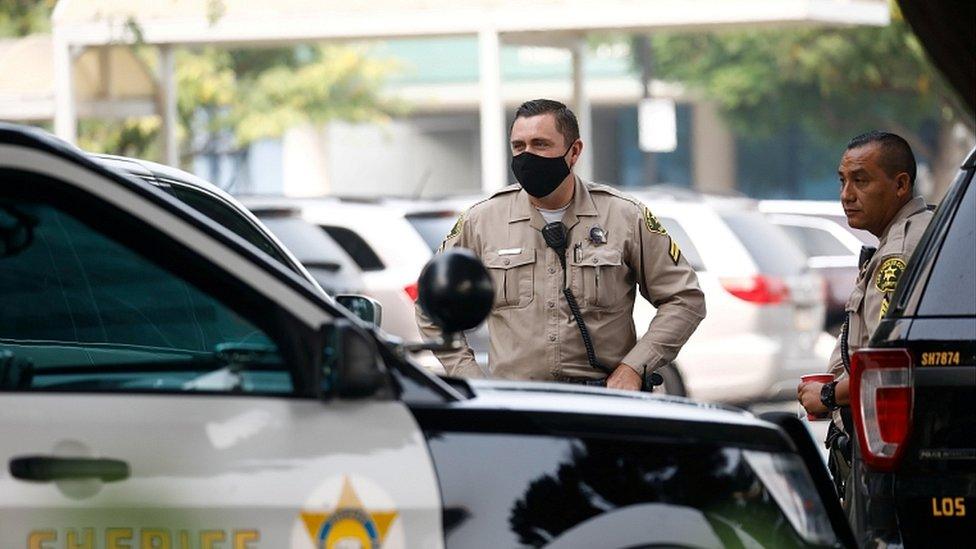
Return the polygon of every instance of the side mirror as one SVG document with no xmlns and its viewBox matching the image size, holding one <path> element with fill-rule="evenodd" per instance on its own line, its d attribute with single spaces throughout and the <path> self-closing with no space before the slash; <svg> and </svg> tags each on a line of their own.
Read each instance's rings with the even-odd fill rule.
<svg viewBox="0 0 976 549">
<path fill-rule="evenodd" d="M 347 399 L 358 399 L 374 396 L 389 387 L 389 378 L 375 341 L 360 327 L 345 319 L 339 319 L 325 328 L 325 346 L 321 365 L 320 394 L 325 397 L 337 397 Z"/>
<path fill-rule="evenodd" d="M 374 326 L 380 326 L 382 319 L 382 305 L 376 300 L 366 296 L 355 294 L 340 294 L 335 296 L 335 301 L 349 311 L 358 318 Z"/>
<path fill-rule="evenodd" d="M 425 267 L 421 273 L 418 282 L 418 303 L 425 314 L 448 335 L 477 327 L 489 314 L 494 298 L 494 291 L 490 277 L 485 267 L 473 252 L 467 249 L 455 248 L 434 257 Z"/>
</svg>

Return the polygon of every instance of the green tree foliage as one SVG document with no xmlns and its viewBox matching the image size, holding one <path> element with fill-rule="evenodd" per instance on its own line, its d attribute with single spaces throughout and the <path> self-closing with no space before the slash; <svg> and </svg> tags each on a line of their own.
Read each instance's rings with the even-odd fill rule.
<svg viewBox="0 0 976 549">
<path fill-rule="evenodd" d="M 50 14 L 57 0 L 0 0 L 0 37 L 18 37 L 40 32 L 48 32 L 50 28 Z"/>
<path fill-rule="evenodd" d="M 870 128 L 887 128 L 902 133 L 917 147 L 931 150 L 938 138 L 931 135 L 921 135 L 919 130 L 927 125 L 941 126 L 960 120 L 972 125 L 971 117 L 959 111 L 955 97 L 925 57 L 923 48 L 892 3 L 892 23 L 884 27 L 795 28 L 762 31 L 738 31 L 703 34 L 664 34 L 653 37 L 655 77 L 688 83 L 719 104 L 735 130 L 756 136 L 774 135 L 797 123 L 809 132 L 831 138 L 848 137 Z"/>
<path fill-rule="evenodd" d="M 362 46 L 315 45 L 290 48 L 246 50 L 228 50 L 212 47 L 197 51 L 179 50 L 176 57 L 177 100 L 183 161 L 187 161 L 200 152 L 233 152 L 258 139 L 279 136 L 291 127 L 306 123 L 323 123 L 330 120 L 367 121 L 385 120 L 400 109 L 398 104 L 381 96 L 381 87 L 385 77 L 395 68 L 392 64 L 372 58 Z M 80 144 L 90 150 L 157 158 L 160 150 L 156 145 L 160 125 L 157 117 L 127 119 L 121 122 L 89 121 L 81 123 Z"/>
</svg>

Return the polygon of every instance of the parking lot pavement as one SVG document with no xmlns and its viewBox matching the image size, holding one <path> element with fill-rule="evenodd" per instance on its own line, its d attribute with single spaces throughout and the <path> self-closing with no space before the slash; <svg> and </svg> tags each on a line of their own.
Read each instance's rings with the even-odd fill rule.
<svg viewBox="0 0 976 549">
<path fill-rule="evenodd" d="M 758 402 L 746 407 L 749 411 L 757 416 L 763 413 L 774 411 L 795 413 L 799 413 L 799 406 L 796 400 L 782 400 L 784 401 Z M 807 427 L 826 463 L 827 451 L 824 447 L 823 442 L 827 433 L 828 421 L 817 421 L 811 422 L 806 420 L 804 415 L 803 422 Z"/>
</svg>

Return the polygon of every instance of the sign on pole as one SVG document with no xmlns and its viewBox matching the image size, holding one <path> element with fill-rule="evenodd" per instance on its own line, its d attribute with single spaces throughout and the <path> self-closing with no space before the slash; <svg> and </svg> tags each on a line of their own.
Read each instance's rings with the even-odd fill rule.
<svg viewBox="0 0 976 549">
<path fill-rule="evenodd" d="M 673 152 L 677 145 L 676 109 L 674 100 L 663 98 L 645 98 L 640 101 L 638 110 L 639 148 L 645 152 Z"/>
</svg>

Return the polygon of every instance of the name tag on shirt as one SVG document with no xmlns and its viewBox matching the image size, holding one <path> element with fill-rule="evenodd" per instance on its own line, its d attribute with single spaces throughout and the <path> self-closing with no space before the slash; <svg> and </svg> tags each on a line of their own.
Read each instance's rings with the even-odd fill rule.
<svg viewBox="0 0 976 549">
<path fill-rule="evenodd" d="M 509 248 L 507 249 L 501 249 L 497 251 L 498 255 L 517 255 L 523 252 L 522 248 Z"/>
</svg>

